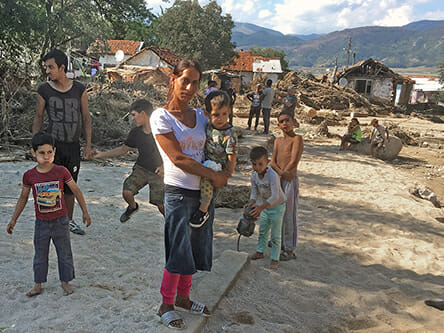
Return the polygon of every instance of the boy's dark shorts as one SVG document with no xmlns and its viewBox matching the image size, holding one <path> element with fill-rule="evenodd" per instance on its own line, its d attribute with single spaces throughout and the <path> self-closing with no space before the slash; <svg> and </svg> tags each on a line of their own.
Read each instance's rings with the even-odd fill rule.
<svg viewBox="0 0 444 333">
<path fill-rule="evenodd" d="M 67 143 L 56 141 L 55 143 L 56 151 L 54 161 L 55 164 L 64 166 L 68 169 L 72 176 L 74 181 L 77 182 L 80 166 L 81 157 L 80 152 L 80 143 L 78 142 L 71 143 Z M 64 194 L 72 194 L 72 192 L 68 186 L 64 186 Z"/>
<path fill-rule="evenodd" d="M 135 195 L 138 194 L 139 190 L 149 184 L 150 199 L 149 202 L 154 205 L 158 206 L 163 204 L 164 198 L 164 187 L 163 178 L 155 173 L 145 169 L 138 165 L 134 165 L 132 173 L 125 179 L 123 186 L 123 190 L 127 190 L 131 192 Z"/>
</svg>

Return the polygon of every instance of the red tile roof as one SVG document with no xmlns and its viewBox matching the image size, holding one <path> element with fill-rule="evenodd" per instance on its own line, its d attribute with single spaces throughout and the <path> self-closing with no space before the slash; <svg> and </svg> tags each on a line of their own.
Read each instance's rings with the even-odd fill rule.
<svg viewBox="0 0 444 333">
<path fill-rule="evenodd" d="M 178 56 L 169 50 L 165 48 L 162 48 L 152 45 L 146 48 L 147 49 L 151 50 L 155 53 L 163 60 L 167 62 L 169 64 L 173 66 L 176 66 L 182 59 Z"/>
<path fill-rule="evenodd" d="M 107 40 L 105 46 L 102 40 L 96 40 L 88 49 L 87 53 L 106 54 L 115 54 L 118 50 L 122 50 L 125 55 L 131 55 L 131 56 L 135 55 L 139 48 L 140 42 L 136 41 L 126 40 Z"/>
<path fill-rule="evenodd" d="M 238 57 L 233 57 L 230 62 L 222 66 L 222 69 L 225 70 L 249 72 L 253 72 L 253 62 L 257 59 L 267 61 L 273 59 L 280 59 L 279 57 L 275 57 L 271 58 L 263 57 L 252 53 L 248 51 L 238 51 Z"/>
<path fill-rule="evenodd" d="M 428 79 L 430 81 L 438 81 L 439 79 L 438 77 L 422 75 L 410 75 L 406 77 L 413 79 L 418 78 Z"/>
</svg>

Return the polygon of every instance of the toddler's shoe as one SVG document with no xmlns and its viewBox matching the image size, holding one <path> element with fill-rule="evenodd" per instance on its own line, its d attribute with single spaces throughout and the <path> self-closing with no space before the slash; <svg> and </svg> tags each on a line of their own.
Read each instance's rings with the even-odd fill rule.
<svg viewBox="0 0 444 333">
<path fill-rule="evenodd" d="M 74 221 L 75 220 L 70 220 L 69 223 L 69 228 L 72 233 L 80 235 L 85 235 L 85 231 L 78 226 Z"/>
<path fill-rule="evenodd" d="M 194 228 L 200 228 L 207 221 L 209 217 L 209 213 L 207 212 L 202 212 L 199 208 L 193 215 L 190 220 L 189 225 Z"/>
</svg>

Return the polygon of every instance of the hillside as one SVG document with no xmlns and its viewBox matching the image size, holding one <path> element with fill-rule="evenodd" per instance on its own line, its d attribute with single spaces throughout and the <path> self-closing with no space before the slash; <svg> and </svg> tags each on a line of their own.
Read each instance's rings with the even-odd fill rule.
<svg viewBox="0 0 444 333">
<path fill-rule="evenodd" d="M 295 47 L 303 44 L 305 41 L 295 35 L 286 35 L 274 30 L 261 27 L 253 24 L 236 22 L 232 32 L 232 41 L 236 43 L 237 48 L 247 50 L 251 47 L 270 47 L 281 48 L 286 46 L 289 47 Z"/>
<path fill-rule="evenodd" d="M 266 46 L 285 50 L 290 67 L 302 66 L 306 67 L 319 66 L 331 67 L 337 55 L 339 65 L 344 66 L 346 62 L 346 54 L 344 50 L 347 46 L 348 38 L 352 37 L 352 50 L 356 55 L 356 62 L 370 57 L 382 61 L 387 65 L 393 67 L 434 66 L 444 60 L 444 20 L 441 21 L 420 21 L 411 23 L 402 27 L 362 27 L 333 32 L 310 40 L 305 40 L 294 35 L 285 35 L 275 31 L 248 24 L 248 30 L 242 23 L 237 23 L 233 31 L 233 41 L 242 48 L 247 49 L 251 46 Z"/>
</svg>

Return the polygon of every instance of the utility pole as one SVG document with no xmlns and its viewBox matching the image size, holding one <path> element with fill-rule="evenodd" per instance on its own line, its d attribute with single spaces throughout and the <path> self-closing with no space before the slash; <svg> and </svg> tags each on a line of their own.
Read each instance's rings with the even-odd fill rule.
<svg viewBox="0 0 444 333">
<path fill-rule="evenodd" d="M 333 83 L 334 83 L 335 77 L 336 79 L 337 67 L 337 57 L 335 57 L 335 65 L 332 75 L 331 73 L 330 82 Z"/>
<path fill-rule="evenodd" d="M 347 55 L 346 68 L 350 67 L 349 66 L 349 62 L 351 49 L 351 38 L 350 36 L 348 42 Z"/>
</svg>

